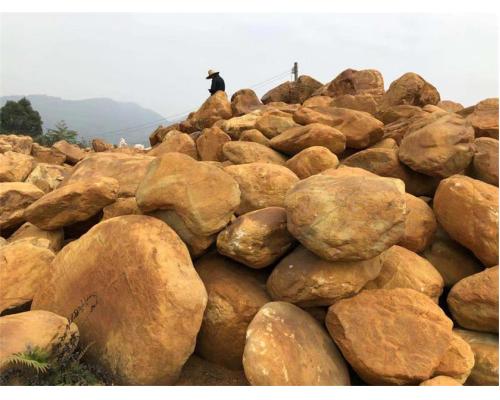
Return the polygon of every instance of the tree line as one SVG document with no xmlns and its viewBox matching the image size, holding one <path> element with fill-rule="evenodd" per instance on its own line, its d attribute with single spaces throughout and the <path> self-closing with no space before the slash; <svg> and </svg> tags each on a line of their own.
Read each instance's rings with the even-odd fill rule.
<svg viewBox="0 0 500 400">
<path fill-rule="evenodd" d="M 65 140 L 70 143 L 78 145 L 81 147 L 89 147 L 86 140 L 78 136 L 78 132 L 69 128 L 64 120 L 59 121 L 54 128 L 49 129 L 44 133 L 42 128 L 43 122 L 38 111 L 34 110 L 29 100 L 24 97 L 18 101 L 7 101 L 5 105 L 0 108 L 0 133 L 5 134 L 15 134 L 31 136 L 33 140 L 42 145 L 46 146 L 50 146 L 60 140 Z"/>
</svg>

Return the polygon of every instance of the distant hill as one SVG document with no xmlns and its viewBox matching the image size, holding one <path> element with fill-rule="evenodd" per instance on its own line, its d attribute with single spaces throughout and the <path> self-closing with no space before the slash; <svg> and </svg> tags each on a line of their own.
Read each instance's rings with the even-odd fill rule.
<svg viewBox="0 0 500 400">
<path fill-rule="evenodd" d="M 120 102 L 107 98 L 95 98 L 80 100 L 70 100 L 44 95 L 35 95 L 19 96 L 0 96 L 0 108 L 9 100 L 18 100 L 23 97 L 28 98 L 32 104 L 33 108 L 39 112 L 42 118 L 44 131 L 54 127 L 57 122 L 64 120 L 70 129 L 76 130 L 81 137 L 88 139 L 99 137 L 109 142 L 117 144 L 122 136 L 130 144 L 142 143 L 149 146 L 148 135 L 159 125 L 169 125 L 168 121 L 163 120 L 162 115 L 131 102 Z"/>
</svg>

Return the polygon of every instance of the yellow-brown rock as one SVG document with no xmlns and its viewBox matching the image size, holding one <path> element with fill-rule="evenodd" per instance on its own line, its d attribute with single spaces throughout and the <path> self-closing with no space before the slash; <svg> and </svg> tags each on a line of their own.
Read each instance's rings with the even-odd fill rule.
<svg viewBox="0 0 500 400">
<path fill-rule="evenodd" d="M 280 258 L 290 247 L 295 240 L 288 232 L 286 226 L 286 213 L 284 209 L 280 207 L 268 207 L 262 209 L 247 213 L 237 218 L 220 233 L 217 238 L 217 248 L 220 253 L 241 263 L 249 267 L 258 269 L 266 267 L 270 265 Z"/>
<path fill-rule="evenodd" d="M 44 163 L 52 164 L 61 165 L 66 161 L 66 155 L 58 150 L 54 148 L 50 147 L 50 148 L 42 146 L 37 143 L 33 143 L 31 151 L 31 155 L 34 157 L 37 162 Z"/>
<path fill-rule="evenodd" d="M 498 187 L 461 175 L 456 175 L 441 181 L 435 195 L 433 205 L 434 212 L 439 223 L 453 239 L 473 252 L 485 266 L 492 266 L 498 264 Z"/>
<path fill-rule="evenodd" d="M 53 148 L 59 151 L 64 154 L 66 158 L 65 162 L 70 163 L 68 164 L 74 165 L 85 157 L 85 152 L 78 146 L 74 144 L 71 144 L 64 140 L 60 140 L 52 145 L 52 149 Z"/>
<path fill-rule="evenodd" d="M 234 93 L 231 97 L 231 107 L 233 116 L 241 116 L 249 113 L 263 106 L 255 93 L 252 89 L 241 89 Z"/>
<path fill-rule="evenodd" d="M 59 165 L 44 163 L 38 163 L 26 179 L 25 182 L 34 184 L 36 186 L 46 193 L 47 193 L 57 188 L 65 177 L 67 173 L 65 168 Z"/>
<path fill-rule="evenodd" d="M 195 142 L 189 135 L 184 133 L 179 134 L 166 136 L 162 142 L 147 153 L 150 156 L 160 156 L 164 154 L 174 152 L 186 154 L 196 160 L 198 159 L 198 155 Z"/>
<path fill-rule="evenodd" d="M 255 142 L 239 141 L 226 142 L 222 147 L 222 151 L 225 158 L 235 164 L 243 164 L 259 162 L 260 163 L 270 163 L 280 165 L 284 165 L 286 161 L 286 158 L 278 152 L 264 145 Z"/>
<path fill-rule="evenodd" d="M 430 379 L 424 381 L 419 384 L 419 386 L 461 386 L 461 384 L 456 380 L 447 376 L 440 375 Z"/>
<path fill-rule="evenodd" d="M 22 153 L 17 153 L 12 151 L 8 151 L 4 153 L 0 153 L 0 182 L 23 182 L 36 165 L 35 161 L 33 157 Z"/>
<path fill-rule="evenodd" d="M 337 156 L 328 149 L 328 148 L 320 146 L 312 146 L 301 151 L 286 162 L 285 166 L 294 172 L 300 179 L 304 179 L 308 177 L 319 173 L 330 168 L 336 168 L 339 163 Z"/>
<path fill-rule="evenodd" d="M 472 164 L 472 176 L 487 183 L 497 186 L 499 185 L 499 143 L 496 139 L 485 137 L 481 137 L 474 140 L 474 156 Z"/>
<path fill-rule="evenodd" d="M 464 328 L 479 331 L 498 333 L 499 297 L 499 281 L 498 266 L 495 266 L 465 278 L 456 283 L 452 288 L 448 295 L 447 302 L 453 317 L 456 322 Z"/>
<path fill-rule="evenodd" d="M 464 384 L 471 372 L 474 365 L 474 354 L 469 344 L 459 335 L 455 331 L 452 334 L 452 339 L 449 347 L 439 365 L 434 372 L 435 375 L 442 375 L 450 377 L 462 384 Z"/>
<path fill-rule="evenodd" d="M 270 147 L 270 140 L 259 131 L 260 130 L 254 129 L 249 129 L 242 132 L 239 138 L 239 140 L 244 141 L 254 142 Z"/>
<path fill-rule="evenodd" d="M 243 358 L 243 364 L 246 377 L 252 385 L 267 386 L 336 386 L 350 385 L 349 374 L 344 360 L 325 330 L 310 314 L 291 304 L 283 302 L 271 302 L 263 306 L 258 312 L 248 327 L 245 348 Z"/>
<path fill-rule="evenodd" d="M 193 351 L 207 301 L 206 291 L 192 264 L 186 247 L 174 232 L 164 223 L 154 218 L 140 215 L 130 215 L 113 218 L 99 223 L 77 240 L 67 245 L 58 253 L 52 265 L 52 275 L 33 301 L 33 309 L 43 309 L 67 316 L 84 301 L 87 306 L 76 320 L 80 331 L 81 342 L 83 346 L 93 342 L 86 354 L 89 360 L 100 363 L 120 384 L 137 385 L 173 384 L 178 377 L 184 364 Z"/>
<path fill-rule="evenodd" d="M 364 287 L 366 283 L 376 278 L 381 271 L 382 263 L 378 256 L 371 259 L 359 261 L 327 261 L 323 260 L 302 246 L 298 246 L 293 251 L 280 261 L 271 274 L 267 282 L 267 288 L 269 293 L 274 300 L 286 301 L 303 307 L 322 306 L 328 306 L 340 299 L 351 296 L 357 293 Z"/>
<path fill-rule="evenodd" d="M 103 208 L 103 215 L 102 220 L 113 218 L 117 216 L 126 215 L 138 215 L 142 214 L 142 213 L 137 204 L 135 197 L 128 197 L 126 198 L 118 198 L 112 203 L 108 205 Z"/>
<path fill-rule="evenodd" d="M 111 144 L 102 139 L 98 138 L 94 138 L 91 143 L 92 149 L 96 152 L 101 152 L 108 151 L 114 148 L 115 147 Z"/>
<path fill-rule="evenodd" d="M 315 175 L 299 182 L 287 193 L 285 203 L 288 219 L 288 230 L 307 248 L 325 260 L 334 261 L 345 261 L 369 259 L 376 256 L 402 239 L 404 234 L 404 225 L 406 213 L 406 202 L 404 196 L 404 184 L 400 180 L 375 176 L 356 176 L 347 174 L 343 176 L 329 176 L 324 174 L 330 169 L 319 175 Z"/>
<path fill-rule="evenodd" d="M 35 245 L 45 246 L 56 253 L 61 249 L 64 238 L 64 233 L 62 229 L 56 230 L 43 230 L 28 222 L 26 222 L 20 227 L 8 238 L 8 242 L 11 243 L 21 241 L 28 241 Z"/>
<path fill-rule="evenodd" d="M 283 132 L 291 128 L 297 127 L 299 126 L 293 119 L 291 115 L 285 114 L 287 116 L 267 114 L 259 118 L 255 124 L 255 128 L 264 134 L 267 138 L 271 139 L 277 136 Z"/>
<path fill-rule="evenodd" d="M 345 95 L 358 95 L 365 94 L 381 96 L 384 92 L 384 83 L 383 78 L 380 72 L 373 69 L 361 70 L 347 69 L 342 72 L 333 80 L 316 91 L 313 95 L 324 95 L 334 97 Z"/>
<path fill-rule="evenodd" d="M 343 299 L 330 306 L 326 319 L 326 326 L 345 358 L 363 380 L 372 385 L 388 384 L 393 385 L 417 384 L 431 377 L 443 358 L 452 340 L 452 322 L 437 305 L 427 296 L 411 289 L 378 289 L 363 291 L 350 299 Z"/>
<path fill-rule="evenodd" d="M 208 98 L 196 112 L 188 118 L 188 123 L 196 130 L 202 130 L 210 127 L 217 121 L 222 119 L 226 120 L 232 117 L 231 103 L 228 100 L 226 93 L 222 91 L 219 91 Z"/>
<path fill-rule="evenodd" d="M 32 147 L 34 143 L 33 142 L 33 138 L 30 136 L 19 135 L 13 134 L 8 135 L 0 135 L 0 149 L 4 145 L 8 145 L 9 150 L 14 152 L 23 154 L 27 155 L 31 154 Z"/>
<path fill-rule="evenodd" d="M 415 253 L 419 253 L 425 250 L 432 240 L 437 228 L 437 222 L 433 212 L 427 203 L 423 200 L 410 194 L 405 193 L 407 213 L 405 225 L 405 233 L 404 237 L 399 243 L 399 245 Z"/>
<path fill-rule="evenodd" d="M 0 183 L 0 230 L 18 226 L 25 222 L 24 215 L 25 208 L 44 195 L 44 192 L 34 185 L 22 182 L 11 182 L 7 183 Z"/>
<path fill-rule="evenodd" d="M 295 174 L 286 167 L 274 164 L 264 163 L 248 163 L 250 164 L 233 165 L 225 167 L 224 170 L 232 176 L 238 184 L 241 192 L 241 201 L 234 214 L 239 215 L 252 211 L 274 206 L 279 207 L 283 207 L 286 193 L 299 179 Z"/>
<path fill-rule="evenodd" d="M 221 162 L 225 160 L 222 150 L 222 146 L 226 143 L 231 141 L 231 137 L 228 135 L 221 129 L 217 127 L 213 127 L 204 129 L 201 134 L 196 140 L 196 145 L 197 151 L 202 161 L 219 161 Z"/>
<path fill-rule="evenodd" d="M 482 137 L 484 136 L 494 138 L 498 140 L 499 136 L 499 102 L 498 98 L 489 98 L 478 103 L 471 114 L 467 116 L 467 120 L 470 121 L 475 131 L 477 137 Z"/>
</svg>

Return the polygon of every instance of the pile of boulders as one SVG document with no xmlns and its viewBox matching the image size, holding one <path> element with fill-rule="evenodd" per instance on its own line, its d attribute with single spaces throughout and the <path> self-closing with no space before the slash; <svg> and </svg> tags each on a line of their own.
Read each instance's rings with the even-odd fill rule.
<svg viewBox="0 0 500 400">
<path fill-rule="evenodd" d="M 487 99 L 469 108 L 441 99 L 435 87 L 416 74 L 406 73 L 384 90 L 383 76 L 377 70 L 347 70 L 325 85 L 307 76 L 278 86 L 259 99 L 251 89 L 239 90 L 229 100 L 224 92 L 217 92 L 183 122 L 153 131 L 150 151 L 115 147 L 97 138 L 86 151 L 62 141 L 46 149 L 25 136 L 0 135 L 0 368 L 7 370 L 6 358 L 34 343 L 49 352 L 65 324 L 78 333 L 82 346 L 92 343 L 84 357 L 105 368 L 117 383 L 134 385 L 171 384 L 334 385 L 498 385 L 498 99 Z"/>
</svg>

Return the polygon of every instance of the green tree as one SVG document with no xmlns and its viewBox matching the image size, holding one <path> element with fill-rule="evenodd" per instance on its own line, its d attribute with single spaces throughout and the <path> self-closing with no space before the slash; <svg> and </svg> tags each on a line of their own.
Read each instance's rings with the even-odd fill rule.
<svg viewBox="0 0 500 400">
<path fill-rule="evenodd" d="M 69 129 L 67 125 L 64 120 L 60 120 L 56 125 L 54 129 L 49 129 L 46 134 L 42 135 L 36 140 L 43 145 L 50 146 L 55 143 L 61 140 L 65 140 L 70 143 L 77 144 L 77 140 L 78 132 L 70 129 Z"/>
<path fill-rule="evenodd" d="M 32 108 L 30 101 L 23 97 L 23 98 L 18 101 L 7 101 L 5 105 L 0 110 L 0 132 L 5 133 L 12 133 L 28 135 L 34 137 L 42 135 L 42 121 L 39 113 Z"/>
</svg>

